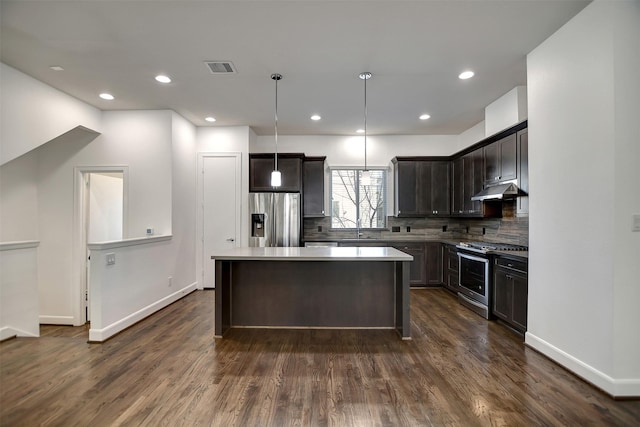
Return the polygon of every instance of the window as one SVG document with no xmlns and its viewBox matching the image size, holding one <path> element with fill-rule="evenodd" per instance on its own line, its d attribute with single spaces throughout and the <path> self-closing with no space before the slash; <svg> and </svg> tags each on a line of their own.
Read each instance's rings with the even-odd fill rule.
<svg viewBox="0 0 640 427">
<path fill-rule="evenodd" d="M 363 185 L 361 178 L 363 170 L 359 169 L 331 169 L 331 214 L 332 228 L 341 229 L 352 229 L 359 228 L 363 229 L 370 228 L 386 228 L 386 179 L 387 171 L 383 169 L 370 169 L 370 185 Z"/>
</svg>

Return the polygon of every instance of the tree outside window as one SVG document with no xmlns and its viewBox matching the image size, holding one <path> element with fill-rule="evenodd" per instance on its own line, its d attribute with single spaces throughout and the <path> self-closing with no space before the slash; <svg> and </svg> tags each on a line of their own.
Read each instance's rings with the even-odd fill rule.
<svg viewBox="0 0 640 427">
<path fill-rule="evenodd" d="M 332 169 L 331 174 L 331 206 L 332 228 L 345 229 L 354 229 L 358 227 L 362 229 L 373 228 L 386 228 L 386 169 L 370 169 L 370 185 L 362 185 L 362 170 L 356 169 Z"/>
</svg>

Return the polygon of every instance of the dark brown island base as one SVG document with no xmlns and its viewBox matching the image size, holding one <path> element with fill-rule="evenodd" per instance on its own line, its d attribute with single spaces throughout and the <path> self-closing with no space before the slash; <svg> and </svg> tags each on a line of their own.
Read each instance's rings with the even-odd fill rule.
<svg viewBox="0 0 640 427">
<path fill-rule="evenodd" d="M 214 255 L 216 292 L 215 305 L 215 337 L 221 337 L 232 327 L 276 328 L 395 329 L 403 339 L 410 340 L 409 288 L 409 265 L 413 257 L 393 248 L 385 247 L 300 247 L 250 248 L 239 248 Z"/>
</svg>

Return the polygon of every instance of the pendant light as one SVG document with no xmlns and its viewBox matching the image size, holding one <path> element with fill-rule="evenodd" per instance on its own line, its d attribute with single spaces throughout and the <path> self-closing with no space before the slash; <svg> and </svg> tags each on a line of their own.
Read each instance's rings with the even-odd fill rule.
<svg viewBox="0 0 640 427">
<path fill-rule="evenodd" d="M 281 187 L 281 174 L 278 168 L 278 108 L 278 81 L 284 77 L 281 74 L 275 73 L 271 75 L 271 79 L 275 81 L 275 157 L 274 155 L 275 163 L 275 168 L 271 175 L 271 187 Z"/>
<path fill-rule="evenodd" d="M 359 78 L 364 81 L 364 169 L 361 175 L 361 179 L 360 181 L 361 185 L 366 186 L 371 185 L 371 181 L 370 172 L 367 167 L 367 80 L 373 76 L 370 72 L 363 72 L 359 74 Z"/>
</svg>

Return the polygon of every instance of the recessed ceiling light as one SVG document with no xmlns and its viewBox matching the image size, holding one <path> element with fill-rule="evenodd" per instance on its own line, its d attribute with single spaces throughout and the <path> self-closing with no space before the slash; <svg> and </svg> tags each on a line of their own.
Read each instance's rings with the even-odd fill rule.
<svg viewBox="0 0 640 427">
<path fill-rule="evenodd" d="M 474 72 L 469 70 L 463 72 L 459 75 L 459 79 L 468 79 L 474 76 Z"/>
<path fill-rule="evenodd" d="M 363 133 L 365 132 L 364 129 L 360 129 L 356 130 L 356 133 Z"/>
<path fill-rule="evenodd" d="M 205 120 L 208 122 L 214 122 L 217 120 L 213 117 L 209 116 L 210 117 L 206 117 Z"/>
<path fill-rule="evenodd" d="M 317 121 L 321 119 L 321 116 L 316 114 L 314 115 L 310 116 L 311 120 Z"/>
<path fill-rule="evenodd" d="M 61 66 L 55 65 L 48 67 L 52 70 L 57 71 L 62 71 L 65 69 Z"/>
<path fill-rule="evenodd" d="M 155 78 L 155 80 L 161 83 L 170 83 L 172 79 L 165 75 L 157 75 Z"/>
<path fill-rule="evenodd" d="M 102 93 L 98 96 L 101 98 L 105 100 L 113 100 L 114 98 L 114 96 L 108 93 Z"/>
<path fill-rule="evenodd" d="M 428 114 L 423 114 L 419 116 L 419 119 L 422 120 L 426 120 L 430 118 L 431 116 Z"/>
</svg>

